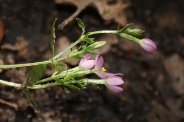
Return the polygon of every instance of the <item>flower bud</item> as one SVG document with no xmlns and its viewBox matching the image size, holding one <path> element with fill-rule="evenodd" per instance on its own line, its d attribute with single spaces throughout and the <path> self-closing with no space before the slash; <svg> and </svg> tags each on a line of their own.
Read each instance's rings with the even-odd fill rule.
<svg viewBox="0 0 184 122">
<path fill-rule="evenodd" d="M 155 43 L 151 40 L 147 38 L 145 38 L 141 40 L 140 45 L 141 47 L 144 51 L 145 52 L 149 54 L 152 54 L 156 49 L 157 48 Z"/>
<path fill-rule="evenodd" d="M 93 50 L 101 47 L 105 45 L 106 43 L 106 41 L 98 41 L 100 42 L 95 42 L 88 46 L 87 49 L 88 50 Z"/>
</svg>

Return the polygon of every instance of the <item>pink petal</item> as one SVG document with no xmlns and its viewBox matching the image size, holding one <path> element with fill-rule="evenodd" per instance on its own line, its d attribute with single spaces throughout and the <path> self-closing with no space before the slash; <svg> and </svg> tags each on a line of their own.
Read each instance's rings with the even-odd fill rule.
<svg viewBox="0 0 184 122">
<path fill-rule="evenodd" d="M 99 55 L 97 55 L 95 61 L 96 61 L 95 65 L 96 63 L 95 69 L 100 70 L 102 67 L 104 63 L 104 60 L 102 56 L 99 57 Z"/>
<path fill-rule="evenodd" d="M 119 93 L 123 91 L 123 89 L 121 87 L 112 85 L 107 85 L 107 88 L 113 92 L 115 93 Z"/>
<path fill-rule="evenodd" d="M 114 74 L 110 73 L 103 72 L 101 71 L 97 71 L 96 73 L 99 77 L 103 79 L 107 79 L 109 77 L 114 76 Z"/>
<path fill-rule="evenodd" d="M 95 65 L 95 61 L 93 60 L 87 60 L 79 63 L 79 67 L 85 70 L 89 70 L 92 69 Z"/>
<path fill-rule="evenodd" d="M 81 62 L 85 61 L 91 58 L 91 55 L 89 54 L 85 55 L 80 61 Z"/>
<path fill-rule="evenodd" d="M 95 60 L 95 65 L 99 59 L 99 56 L 101 55 L 96 55 Z"/>
<path fill-rule="evenodd" d="M 149 54 L 152 54 L 157 48 L 155 43 L 151 40 L 147 38 L 142 39 L 142 42 L 140 43 L 141 47 L 144 51 L 145 52 Z"/>
<path fill-rule="evenodd" d="M 115 76 L 114 77 L 108 78 L 107 81 L 107 85 L 122 85 L 124 82 L 121 77 Z"/>
</svg>

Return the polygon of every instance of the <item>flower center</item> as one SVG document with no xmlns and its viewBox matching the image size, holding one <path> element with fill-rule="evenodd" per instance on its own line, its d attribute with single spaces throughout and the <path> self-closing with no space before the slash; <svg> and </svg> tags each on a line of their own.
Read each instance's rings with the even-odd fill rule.
<svg viewBox="0 0 184 122">
<path fill-rule="evenodd" d="M 107 70 L 105 69 L 107 68 L 103 67 L 102 66 L 101 71 L 105 72 Z"/>
</svg>

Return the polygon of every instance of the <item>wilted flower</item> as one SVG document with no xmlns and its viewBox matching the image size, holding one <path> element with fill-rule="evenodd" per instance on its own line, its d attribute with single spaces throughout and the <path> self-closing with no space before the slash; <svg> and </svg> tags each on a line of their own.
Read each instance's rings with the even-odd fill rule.
<svg viewBox="0 0 184 122">
<path fill-rule="evenodd" d="M 79 63 L 79 67 L 84 70 L 88 70 L 92 69 L 95 65 L 95 60 L 90 60 L 91 56 L 92 55 L 88 54 L 84 56 L 85 57 L 81 59 Z"/>
<path fill-rule="evenodd" d="M 151 40 L 147 38 L 145 38 L 141 40 L 140 45 L 145 52 L 149 54 L 152 54 L 156 49 L 157 48 L 155 43 Z"/>
</svg>

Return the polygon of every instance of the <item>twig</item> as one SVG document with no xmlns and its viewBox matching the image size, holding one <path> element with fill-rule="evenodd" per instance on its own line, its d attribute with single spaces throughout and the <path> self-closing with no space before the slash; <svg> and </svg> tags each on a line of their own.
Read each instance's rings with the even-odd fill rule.
<svg viewBox="0 0 184 122">
<path fill-rule="evenodd" d="M 78 8 L 77 9 L 71 16 L 66 19 L 61 23 L 58 25 L 58 29 L 62 29 L 70 22 L 75 18 L 76 18 L 76 16 L 84 9 Z"/>
<path fill-rule="evenodd" d="M 15 103 L 4 100 L 0 98 L 0 103 L 3 104 L 7 105 L 15 109 L 16 111 L 18 109 L 18 105 Z"/>
</svg>

